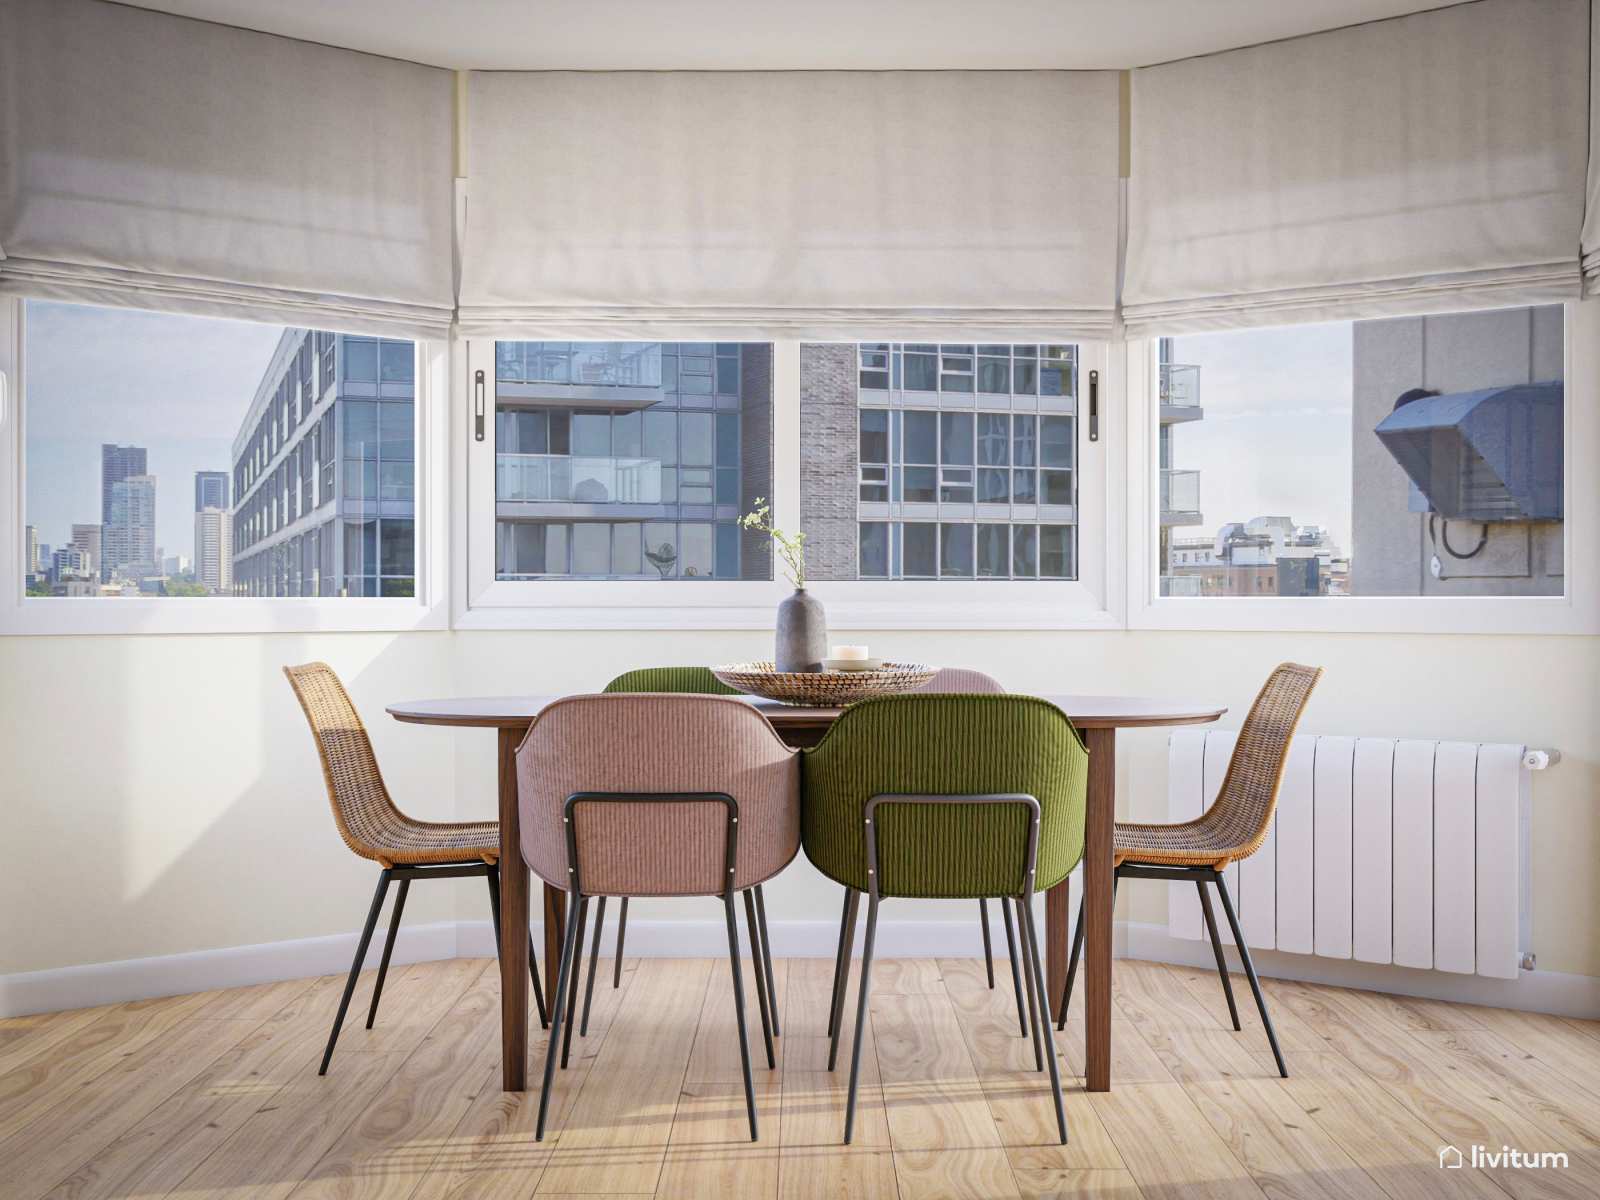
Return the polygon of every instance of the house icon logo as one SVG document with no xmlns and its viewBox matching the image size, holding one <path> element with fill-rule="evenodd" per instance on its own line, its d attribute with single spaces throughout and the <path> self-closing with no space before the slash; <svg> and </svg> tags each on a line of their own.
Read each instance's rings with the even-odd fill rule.
<svg viewBox="0 0 1600 1200">
<path fill-rule="evenodd" d="M 1463 1167 L 1463 1155 L 1461 1151 L 1452 1145 L 1446 1145 L 1438 1150 L 1439 1165 L 1441 1168 L 1458 1169 Z"/>
</svg>

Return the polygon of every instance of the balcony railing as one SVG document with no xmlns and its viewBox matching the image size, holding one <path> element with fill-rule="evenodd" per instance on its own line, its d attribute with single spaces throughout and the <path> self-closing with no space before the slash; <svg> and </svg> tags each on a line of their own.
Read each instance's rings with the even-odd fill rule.
<svg viewBox="0 0 1600 1200">
<path fill-rule="evenodd" d="M 1200 472 L 1196 470 L 1163 469 L 1160 474 L 1160 508 L 1163 513 L 1200 513 Z"/>
<path fill-rule="evenodd" d="M 498 454 L 496 499 L 507 501 L 533 501 L 606 504 L 661 504 L 661 462 L 657 459 L 520 454 Z"/>
<path fill-rule="evenodd" d="M 1162 363 L 1160 367 L 1160 405 L 1170 407 L 1196 407 L 1200 405 L 1200 369 L 1199 365 Z"/>
<path fill-rule="evenodd" d="M 497 377 L 500 381 L 622 387 L 661 387 L 661 344 L 620 342 L 595 343 L 535 342 L 527 343 L 503 341 L 497 344 Z"/>
<path fill-rule="evenodd" d="M 1202 596 L 1202 581 L 1199 575 L 1180 575 L 1178 576 L 1160 576 L 1160 594 L 1164 597 L 1181 597 L 1188 598 Z"/>
</svg>

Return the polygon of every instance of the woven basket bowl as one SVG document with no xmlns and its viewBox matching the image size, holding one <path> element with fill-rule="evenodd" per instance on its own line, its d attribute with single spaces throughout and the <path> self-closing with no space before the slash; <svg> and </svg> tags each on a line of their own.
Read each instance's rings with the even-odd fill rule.
<svg viewBox="0 0 1600 1200">
<path fill-rule="evenodd" d="M 776 672 L 771 661 L 739 663 L 710 668 L 718 680 L 739 691 L 796 706 L 815 707 L 843 707 L 863 699 L 913 691 L 932 680 L 939 668 L 922 664 L 886 663 L 880 668 L 862 671 Z"/>
</svg>

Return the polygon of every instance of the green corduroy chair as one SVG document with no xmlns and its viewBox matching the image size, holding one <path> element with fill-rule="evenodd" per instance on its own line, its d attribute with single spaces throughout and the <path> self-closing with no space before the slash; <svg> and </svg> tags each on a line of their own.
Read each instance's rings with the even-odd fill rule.
<svg viewBox="0 0 1600 1200">
<path fill-rule="evenodd" d="M 1049 1006 L 1031 906 L 1032 893 L 1056 885 L 1075 868 L 1083 852 L 1088 753 L 1066 715 L 1043 699 L 1010 695 L 914 694 L 865 700 L 847 708 L 818 746 L 803 751 L 802 846 L 815 867 L 850 890 L 845 947 L 851 945 L 860 894 L 869 898 L 844 1139 L 851 1141 L 879 903 L 889 897 L 996 898 L 1015 905 L 1023 946 L 1036 1061 L 1041 1070 L 1047 1060 L 1062 1142 L 1067 1133 Z M 835 980 L 830 1069 L 835 1065 L 849 968 L 847 953 Z"/>
<path fill-rule="evenodd" d="M 706 666 L 637 668 L 616 677 L 602 690 L 606 693 L 671 693 L 739 695 L 738 691 L 722 683 Z M 753 889 L 757 919 L 752 928 L 752 942 L 759 938 L 760 946 L 752 944 L 752 956 L 759 956 L 765 973 L 773 1036 L 780 1034 L 763 893 L 759 885 Z M 583 1010 L 579 1030 L 580 1036 L 586 1036 L 604 916 L 603 905 L 596 917 Z M 612 987 L 619 988 L 629 900 L 625 895 L 621 900 Z"/>
</svg>

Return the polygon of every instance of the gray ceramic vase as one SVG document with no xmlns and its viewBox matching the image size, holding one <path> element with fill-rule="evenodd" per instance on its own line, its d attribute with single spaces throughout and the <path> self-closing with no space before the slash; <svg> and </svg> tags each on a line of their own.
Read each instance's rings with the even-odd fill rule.
<svg viewBox="0 0 1600 1200">
<path fill-rule="evenodd" d="M 827 631 L 823 604 L 800 587 L 778 606 L 774 661 L 775 670 L 779 672 L 820 672 L 827 653 Z"/>
</svg>

